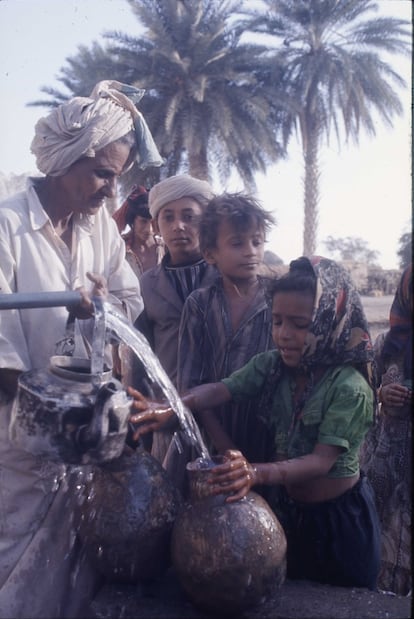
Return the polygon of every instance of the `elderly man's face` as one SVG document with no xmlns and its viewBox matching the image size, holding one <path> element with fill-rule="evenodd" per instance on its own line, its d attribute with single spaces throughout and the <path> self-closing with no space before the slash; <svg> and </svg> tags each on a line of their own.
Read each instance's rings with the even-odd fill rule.
<svg viewBox="0 0 414 619">
<path fill-rule="evenodd" d="M 94 158 L 86 157 L 73 164 L 65 175 L 61 177 L 61 186 L 63 191 L 62 202 L 69 206 L 72 212 L 80 212 L 94 215 L 104 203 L 104 198 L 112 198 L 116 196 L 117 179 L 123 171 L 128 160 L 130 149 L 128 145 L 120 142 L 116 142 L 108 145 L 96 153 Z"/>
</svg>

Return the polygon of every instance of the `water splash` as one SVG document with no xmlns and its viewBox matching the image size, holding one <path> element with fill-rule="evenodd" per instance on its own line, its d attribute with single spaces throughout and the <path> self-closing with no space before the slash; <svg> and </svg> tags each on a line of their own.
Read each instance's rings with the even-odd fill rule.
<svg viewBox="0 0 414 619">
<path fill-rule="evenodd" d="M 103 382 L 102 378 L 104 370 L 104 365 L 106 326 L 106 313 L 102 297 L 94 297 L 93 301 L 94 307 L 94 325 L 92 345 L 91 364 L 92 383 L 99 385 Z"/>
<path fill-rule="evenodd" d="M 106 330 L 126 344 L 136 355 L 143 364 L 150 379 L 159 386 L 165 398 L 176 413 L 181 426 L 194 446 L 199 452 L 201 457 L 205 458 L 209 458 L 209 453 L 201 434 L 198 426 L 190 410 L 185 406 L 168 376 L 150 346 L 147 340 L 140 332 L 135 329 L 124 315 L 120 313 L 110 304 L 105 302 L 103 306 L 105 316 Z"/>
</svg>

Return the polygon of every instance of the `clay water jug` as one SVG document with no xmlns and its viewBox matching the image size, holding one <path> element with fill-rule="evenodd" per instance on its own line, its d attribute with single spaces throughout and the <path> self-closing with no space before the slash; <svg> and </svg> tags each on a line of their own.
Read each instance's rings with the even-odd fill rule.
<svg viewBox="0 0 414 619">
<path fill-rule="evenodd" d="M 169 480 L 165 471 L 155 458 L 139 446 L 136 451 L 128 448 L 119 458 L 98 466 L 89 467 L 89 472 L 84 477 L 82 489 L 78 497 L 77 527 L 79 536 L 85 548 L 86 554 L 92 564 L 109 582 L 136 583 L 140 581 L 149 581 L 161 575 L 170 565 L 170 543 L 173 524 L 182 502 L 181 495 Z"/>
<path fill-rule="evenodd" d="M 24 372 L 19 376 L 17 395 L 13 407 L 10 426 L 11 439 L 23 449 L 31 453 L 70 464 L 82 464 L 97 463 L 117 458 L 122 452 L 128 432 L 128 422 L 131 400 L 123 389 L 121 383 L 112 376 L 111 370 L 105 368 L 99 376 L 91 374 L 91 363 L 89 359 L 64 356 L 52 356 L 48 367 Z"/>
<path fill-rule="evenodd" d="M 277 518 L 263 498 L 251 491 L 242 499 L 233 503 L 225 503 L 226 494 L 211 496 L 208 481 L 211 468 L 223 460 L 218 456 L 210 461 L 200 458 L 187 465 L 189 496 L 174 523 L 172 537 L 172 562 L 181 586 L 195 606 L 221 616 L 240 615 L 244 610 L 257 605 L 273 594 L 284 581 L 286 573 L 286 540 L 284 532 Z"/>
</svg>

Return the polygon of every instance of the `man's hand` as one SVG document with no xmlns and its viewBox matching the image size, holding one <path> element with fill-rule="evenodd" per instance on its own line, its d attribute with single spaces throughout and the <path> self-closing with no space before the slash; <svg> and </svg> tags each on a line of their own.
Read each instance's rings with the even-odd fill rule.
<svg viewBox="0 0 414 619">
<path fill-rule="evenodd" d="M 107 298 L 108 294 L 107 282 L 104 276 L 94 273 L 88 272 L 86 275 L 90 281 L 95 282 L 91 293 L 87 292 L 84 287 L 79 288 L 78 290 L 81 296 L 81 301 L 79 306 L 72 308 L 72 312 L 77 319 L 87 319 L 92 317 L 94 313 L 94 306 L 92 298 L 96 296 Z"/>
</svg>

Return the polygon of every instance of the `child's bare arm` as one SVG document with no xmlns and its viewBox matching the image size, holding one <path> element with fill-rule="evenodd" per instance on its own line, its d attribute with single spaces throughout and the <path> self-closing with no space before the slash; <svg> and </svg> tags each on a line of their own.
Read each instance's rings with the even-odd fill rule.
<svg viewBox="0 0 414 619">
<path fill-rule="evenodd" d="M 246 495 L 250 488 L 258 484 L 269 485 L 287 485 L 302 484 L 312 480 L 325 477 L 342 451 L 340 447 L 318 443 L 312 453 L 296 458 L 282 461 L 256 464 L 249 464 L 240 451 L 229 451 L 225 454 L 229 459 L 229 461 L 216 467 L 212 470 L 213 492 L 219 492 L 234 493 L 226 500 L 230 502 L 235 501 Z"/>
<path fill-rule="evenodd" d="M 276 462 L 254 465 L 255 473 L 255 483 L 269 485 L 288 485 L 305 482 L 312 479 L 325 476 L 329 471 L 337 459 L 341 452 L 341 448 L 336 446 L 317 443 L 312 453 L 297 458 Z"/>
<path fill-rule="evenodd" d="M 147 433 L 153 431 L 157 431 L 163 428 L 176 414 L 167 401 L 156 402 L 150 401 L 138 391 L 128 386 L 128 393 L 133 399 L 131 406 L 131 415 L 129 420 L 134 426 L 138 426 L 134 435 L 134 440 Z M 195 387 L 182 396 L 183 403 L 192 411 L 201 411 L 225 403 L 231 399 L 231 395 L 224 383 L 219 382 L 200 385 Z"/>
</svg>

